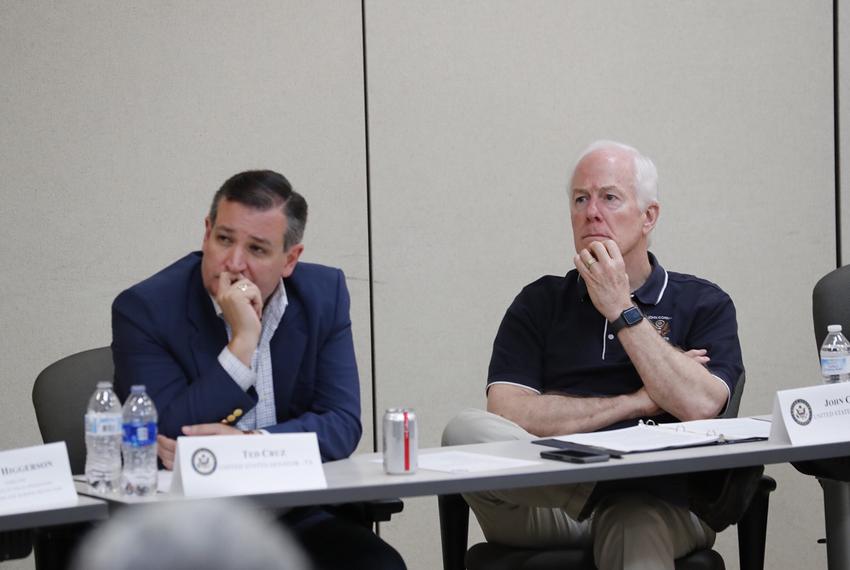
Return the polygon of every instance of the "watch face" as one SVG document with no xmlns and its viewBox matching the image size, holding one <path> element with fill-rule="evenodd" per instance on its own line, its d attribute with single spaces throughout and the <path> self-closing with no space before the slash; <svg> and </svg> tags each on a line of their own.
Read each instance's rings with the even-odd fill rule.
<svg viewBox="0 0 850 570">
<path fill-rule="evenodd" d="M 643 317 L 642 313 L 638 308 L 633 306 L 627 309 L 622 313 L 622 317 L 625 322 L 626 326 L 633 326 L 639 322 L 640 322 Z"/>
</svg>

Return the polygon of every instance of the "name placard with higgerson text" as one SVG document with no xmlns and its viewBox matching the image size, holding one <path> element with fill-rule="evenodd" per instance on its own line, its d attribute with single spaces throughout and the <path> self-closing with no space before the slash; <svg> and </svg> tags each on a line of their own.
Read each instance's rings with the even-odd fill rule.
<svg viewBox="0 0 850 570">
<path fill-rule="evenodd" d="M 23 513 L 58 507 L 75 505 L 78 500 L 72 478 L 66 445 L 63 441 L 49 444 L 5 451 L 0 452 L 0 514 Z"/>
<path fill-rule="evenodd" d="M 177 444 L 171 493 L 194 497 L 203 496 L 231 496 L 326 488 L 326 483 L 315 433 L 294 433 L 290 434 L 179 437 Z"/>
<path fill-rule="evenodd" d="M 771 442 L 797 445 L 802 444 L 830 443 L 850 440 L 850 382 L 812 386 L 804 388 L 778 391 L 775 397 L 772 417 Z"/>
</svg>

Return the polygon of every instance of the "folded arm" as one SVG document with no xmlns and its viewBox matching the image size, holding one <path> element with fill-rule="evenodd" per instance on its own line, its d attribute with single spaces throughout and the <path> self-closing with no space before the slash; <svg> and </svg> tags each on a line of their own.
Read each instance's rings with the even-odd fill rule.
<svg viewBox="0 0 850 570">
<path fill-rule="evenodd" d="M 643 388 L 631 394 L 608 397 L 580 397 L 557 394 L 539 394 L 530 389 L 510 384 L 494 384 L 489 387 L 487 398 L 487 410 L 519 424 L 526 431 L 537 436 L 544 437 L 594 431 L 624 420 L 655 415 L 659 413 L 659 409 Z"/>
<path fill-rule="evenodd" d="M 726 404 L 729 394 L 725 384 L 694 358 L 676 349 L 664 340 L 647 321 L 643 320 L 639 325 L 622 329 L 617 336 L 636 369 L 649 396 L 663 409 L 682 421 L 716 417 Z"/>
<path fill-rule="evenodd" d="M 181 435 L 181 426 L 221 421 L 239 407 L 245 412 L 256 406 L 256 398 L 243 391 L 214 358 L 208 363 L 199 363 L 203 368 L 197 376 L 190 371 L 197 366 L 189 353 L 188 344 L 185 349 L 173 346 L 154 321 L 154 309 L 132 291 L 126 291 L 117 297 L 112 309 L 113 340 L 112 344 L 116 390 L 121 398 L 125 398 L 133 384 L 144 384 L 157 409 L 159 419 L 158 428 L 160 433 L 171 438 Z"/>
<path fill-rule="evenodd" d="M 650 397 L 664 410 L 682 421 L 714 417 L 722 410 L 728 398 L 728 391 L 723 382 L 693 358 L 668 344 L 647 321 L 643 320 L 635 326 L 623 328 L 618 334 L 619 340 L 636 369 Z M 632 306 L 630 282 L 620 250 L 613 240 L 594 242 L 575 256 L 574 260 L 576 267 L 587 286 L 587 290 L 596 309 L 610 322 L 617 320 L 623 311 Z"/>
</svg>

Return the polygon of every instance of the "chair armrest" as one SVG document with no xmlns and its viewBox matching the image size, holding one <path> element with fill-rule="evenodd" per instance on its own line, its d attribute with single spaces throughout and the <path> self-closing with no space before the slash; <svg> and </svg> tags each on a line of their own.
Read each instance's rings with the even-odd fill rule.
<svg viewBox="0 0 850 570">
<path fill-rule="evenodd" d="M 402 500 L 395 498 L 381 500 L 347 503 L 328 506 L 327 510 L 340 517 L 366 527 L 371 527 L 374 523 L 390 521 L 392 515 L 403 511 L 404 504 Z"/>
<path fill-rule="evenodd" d="M 404 509 L 404 504 L 402 500 L 397 498 L 387 499 L 370 501 L 363 503 L 370 520 L 373 522 L 387 522 L 391 520 L 392 515 L 400 512 Z"/>
<path fill-rule="evenodd" d="M 465 559 L 468 543 L 468 533 L 469 507 L 460 494 L 438 496 L 438 503 L 443 561 L 443 570 L 465 570 Z"/>
<path fill-rule="evenodd" d="M 776 489 L 776 481 L 771 477 L 764 475 L 760 479 L 758 487 L 751 500 L 750 505 L 737 525 L 738 529 L 739 561 L 741 570 L 763 570 L 766 539 L 768 509 L 770 493 Z"/>
</svg>

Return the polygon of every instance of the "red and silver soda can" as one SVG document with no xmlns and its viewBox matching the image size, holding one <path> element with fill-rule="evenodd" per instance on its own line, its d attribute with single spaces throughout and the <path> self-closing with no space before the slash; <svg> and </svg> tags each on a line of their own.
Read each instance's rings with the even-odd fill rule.
<svg viewBox="0 0 850 570">
<path fill-rule="evenodd" d="M 383 418 L 383 457 L 384 469 L 387 474 L 403 474 L 414 473 L 417 467 L 418 447 L 418 432 L 416 415 L 413 409 L 403 408 L 392 408 L 385 412 Z"/>
</svg>

